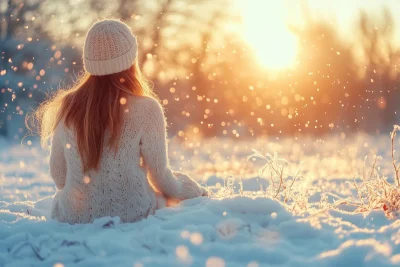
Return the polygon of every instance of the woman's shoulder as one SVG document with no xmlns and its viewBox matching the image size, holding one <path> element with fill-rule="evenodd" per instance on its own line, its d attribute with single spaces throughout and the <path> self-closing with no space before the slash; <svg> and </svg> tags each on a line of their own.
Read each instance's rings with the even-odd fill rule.
<svg viewBox="0 0 400 267">
<path fill-rule="evenodd" d="M 61 119 L 56 126 L 54 130 L 54 136 L 58 136 L 60 138 L 65 138 L 70 135 L 74 135 L 74 131 L 70 129 L 70 128 L 66 126 L 65 121 L 64 119 Z"/>
<path fill-rule="evenodd" d="M 152 97 L 144 96 L 132 96 L 131 106 L 132 105 L 133 105 L 133 109 L 142 111 L 143 112 L 155 112 L 157 113 L 162 112 L 163 114 L 163 109 L 161 105 L 158 100 Z"/>
<path fill-rule="evenodd" d="M 152 97 L 148 96 L 131 96 L 134 98 L 134 102 L 138 104 L 139 104 L 151 107 L 156 106 L 160 106 L 160 104 L 158 100 Z"/>
<path fill-rule="evenodd" d="M 154 98 L 150 97 L 142 96 L 131 96 L 128 100 L 128 105 L 125 110 L 126 114 L 126 122 L 135 125 L 148 124 L 150 121 L 156 124 L 161 123 L 165 120 L 164 112 L 162 107 L 158 100 Z"/>
</svg>

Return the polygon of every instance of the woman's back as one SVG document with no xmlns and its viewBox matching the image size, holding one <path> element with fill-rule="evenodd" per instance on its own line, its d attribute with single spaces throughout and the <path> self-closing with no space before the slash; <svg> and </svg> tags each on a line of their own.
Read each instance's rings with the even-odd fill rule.
<svg viewBox="0 0 400 267">
<path fill-rule="evenodd" d="M 50 170 L 58 188 L 62 190 L 57 193 L 53 206 L 52 216 L 60 221 L 71 223 L 86 223 L 103 216 L 119 216 L 123 222 L 133 222 L 146 217 L 154 212 L 156 208 L 155 192 L 147 180 L 147 168 L 150 168 L 149 174 L 155 187 L 171 198 L 182 199 L 199 196 L 204 193 L 195 186 L 191 186 L 187 183 L 184 195 L 180 184 L 172 180 L 173 176 L 168 167 L 167 154 L 165 143 L 165 120 L 160 106 L 156 100 L 148 97 L 132 96 L 126 101 L 124 113 L 124 121 L 117 151 L 104 146 L 101 159 L 99 171 L 91 170 L 87 173 L 83 173 L 82 163 L 76 142 L 74 131 L 67 128 L 62 121 L 57 128 L 54 136 L 50 164 Z M 109 132 L 104 139 L 110 138 Z M 143 161 L 141 165 L 141 157 L 143 157 Z"/>
</svg>

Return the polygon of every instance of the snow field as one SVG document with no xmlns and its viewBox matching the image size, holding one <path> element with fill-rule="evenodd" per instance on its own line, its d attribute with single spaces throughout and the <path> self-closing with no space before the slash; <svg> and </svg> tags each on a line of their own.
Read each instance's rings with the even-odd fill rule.
<svg viewBox="0 0 400 267">
<path fill-rule="evenodd" d="M 171 162 L 174 168 L 180 166 L 209 187 L 213 193 L 211 198 L 198 198 L 182 202 L 179 206 L 160 210 L 153 216 L 134 224 L 121 224 L 118 218 L 105 217 L 87 225 L 68 225 L 49 219 L 49 212 L 55 188 L 49 175 L 46 154 L 36 146 L 11 145 L 0 140 L 0 266 L 199 266 L 249 266 L 398 266 L 400 262 L 400 219 L 389 220 L 382 211 L 377 210 L 360 213 L 354 213 L 320 204 L 322 192 L 329 192 L 346 196 L 355 196 L 355 191 L 345 182 L 352 180 L 365 155 L 375 146 L 375 151 L 383 156 L 380 172 L 390 173 L 390 165 L 387 161 L 389 137 L 359 136 L 347 140 L 333 137 L 322 141 L 290 140 L 267 141 L 259 139 L 251 141 L 213 140 L 205 141 L 200 147 L 172 140 L 170 146 Z M 310 187 L 309 209 L 301 213 L 292 213 L 287 206 L 264 196 L 269 184 L 267 177 L 259 177 L 257 172 L 262 162 L 247 160 L 247 156 L 251 154 L 251 147 L 266 152 L 275 152 L 297 164 L 299 159 L 303 160 L 302 173 L 305 177 L 298 185 Z M 242 192 L 239 184 L 242 180 Z M 330 196 L 328 202 L 334 200 Z"/>
</svg>

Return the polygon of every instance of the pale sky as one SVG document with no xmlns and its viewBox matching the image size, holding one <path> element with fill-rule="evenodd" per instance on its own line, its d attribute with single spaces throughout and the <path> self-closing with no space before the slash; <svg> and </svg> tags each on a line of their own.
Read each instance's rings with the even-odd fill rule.
<svg viewBox="0 0 400 267">
<path fill-rule="evenodd" d="M 307 3 L 314 18 L 324 18 L 339 26 L 339 29 L 351 37 L 353 31 L 359 17 L 360 10 L 364 10 L 368 14 L 382 19 L 382 11 L 384 7 L 387 7 L 392 13 L 395 25 L 393 25 L 396 36 L 396 40 L 400 42 L 400 0 L 284 0 L 286 5 L 288 20 L 301 21 L 300 15 L 301 5 L 303 3 Z"/>
<path fill-rule="evenodd" d="M 308 10 L 313 20 L 324 20 L 332 23 L 335 28 L 343 39 L 352 43 L 358 41 L 360 36 L 356 34 L 361 10 L 363 10 L 376 21 L 382 20 L 384 15 L 383 11 L 386 6 L 392 12 L 394 33 L 394 44 L 400 47 L 400 0 L 236 0 L 236 7 L 241 14 L 243 19 L 241 31 L 245 40 L 252 46 L 261 64 L 266 67 L 272 69 L 278 69 L 292 66 L 295 62 L 298 46 L 298 40 L 288 29 L 287 24 L 299 25 L 300 27 L 305 21 L 304 10 Z M 380 27 L 377 23 L 375 27 Z"/>
</svg>

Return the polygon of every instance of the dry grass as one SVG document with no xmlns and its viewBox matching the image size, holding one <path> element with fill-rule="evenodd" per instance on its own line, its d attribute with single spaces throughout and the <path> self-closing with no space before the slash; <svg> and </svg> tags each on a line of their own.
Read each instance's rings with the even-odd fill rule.
<svg viewBox="0 0 400 267">
<path fill-rule="evenodd" d="M 400 126 L 398 125 L 394 125 L 394 128 L 392 132 L 391 133 L 391 148 L 392 162 L 395 172 L 395 180 L 398 187 L 400 186 L 400 182 L 399 173 L 400 164 L 398 165 L 394 155 L 395 154 L 395 150 L 394 143 L 397 131 L 400 130 Z"/>
<path fill-rule="evenodd" d="M 395 157 L 395 142 L 396 132 L 400 130 L 400 126 L 395 125 L 391 137 L 392 163 L 394 170 L 393 182 L 389 182 L 387 177 L 380 174 L 378 164 L 382 158 L 378 156 L 374 155 L 370 165 L 366 162 L 372 158 L 365 157 L 361 176 L 347 183 L 355 189 L 356 196 L 344 198 L 330 192 L 320 192 L 320 199 L 319 203 L 310 203 L 309 200 L 310 195 L 309 188 L 303 176 L 300 175 L 301 162 L 296 168 L 289 168 L 290 163 L 274 154 L 263 154 L 253 149 L 253 154 L 249 155 L 247 160 L 262 160 L 266 163 L 259 169 L 259 176 L 269 180 L 269 185 L 267 189 L 261 188 L 258 194 L 278 200 L 290 210 L 296 213 L 300 213 L 311 212 L 310 207 L 315 208 L 317 213 L 331 209 L 344 209 L 349 212 L 354 213 L 361 213 L 368 212 L 372 210 L 382 210 L 389 219 L 394 219 L 400 217 L 400 165 Z M 237 194 L 237 180 L 230 176 L 226 181 L 223 188 L 217 193 L 220 197 Z M 244 195 L 242 182 L 239 180 L 239 193 Z M 328 201 L 330 197 L 336 200 L 333 203 Z M 289 172 L 290 169 L 296 169 L 294 173 Z"/>
<path fill-rule="evenodd" d="M 270 183 L 269 187 L 265 190 L 266 196 L 279 200 L 292 211 L 301 212 L 307 210 L 309 205 L 308 199 L 309 195 L 308 188 L 300 185 L 303 178 L 300 174 L 300 170 L 301 162 L 297 167 L 295 173 L 289 173 L 289 168 L 288 167 L 290 163 L 284 159 L 278 158 L 277 154 L 272 155 L 267 153 L 265 156 L 253 148 L 253 155 L 248 156 L 248 160 L 255 159 L 260 159 L 265 161 L 265 164 L 260 168 L 259 173 L 260 176 L 268 179 Z"/>
<path fill-rule="evenodd" d="M 355 207 L 354 212 L 367 212 L 373 210 L 380 210 L 384 211 L 387 217 L 394 220 L 399 215 L 400 207 L 400 192 L 399 187 L 387 181 L 387 177 L 380 174 L 377 169 L 377 163 L 382 158 L 375 156 L 370 170 L 366 171 L 365 163 L 362 176 L 358 179 L 354 179 L 354 181 L 350 183 L 356 189 L 358 200 L 344 199 L 337 203 L 339 204 L 347 205 Z"/>
<path fill-rule="evenodd" d="M 400 129 L 399 125 L 395 125 L 393 130 L 391 133 L 391 148 L 392 164 L 394 168 L 394 172 L 393 183 L 388 182 L 387 178 L 378 172 L 378 161 L 382 159 L 382 158 L 376 155 L 373 156 L 371 167 L 367 168 L 367 161 L 368 157 L 365 157 L 362 173 L 361 177 L 348 183 L 352 185 L 357 193 L 357 199 L 349 198 L 344 199 L 330 193 L 328 194 L 339 199 L 334 204 L 330 205 L 330 208 L 340 208 L 344 206 L 354 207 L 352 211 L 356 213 L 361 212 L 368 212 L 372 210 L 382 210 L 389 219 L 395 219 L 399 217 L 400 213 L 400 189 L 399 174 L 400 166 L 395 158 L 395 149 L 394 145 L 395 141 L 396 133 Z"/>
</svg>

